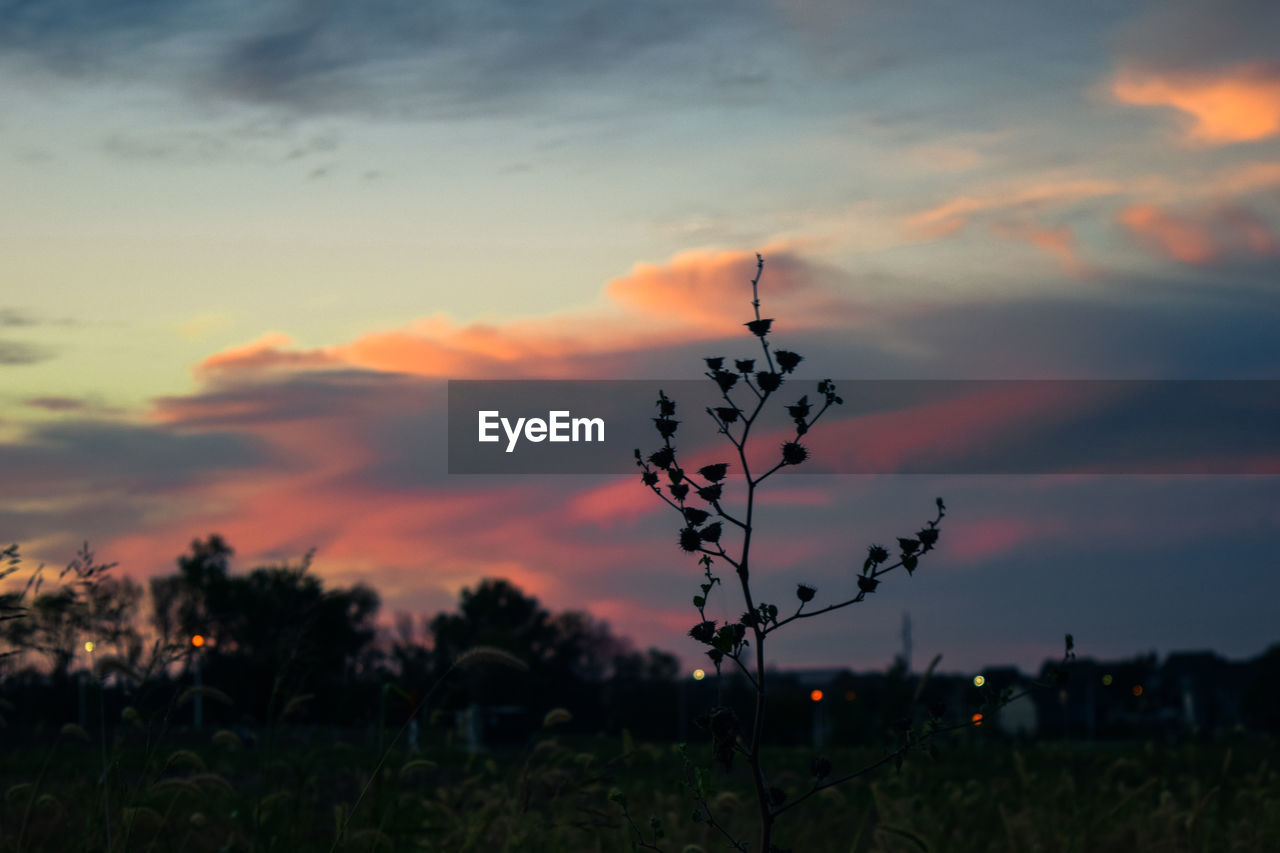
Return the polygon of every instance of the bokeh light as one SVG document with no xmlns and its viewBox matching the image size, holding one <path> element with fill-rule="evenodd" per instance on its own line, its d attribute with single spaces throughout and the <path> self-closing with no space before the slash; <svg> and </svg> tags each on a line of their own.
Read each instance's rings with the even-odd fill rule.
<svg viewBox="0 0 1280 853">
<path fill-rule="evenodd" d="M 1113 676 L 1110 674 L 1104 674 L 1102 677 L 1102 682 L 1104 686 L 1110 686 L 1113 682 Z"/>
<path fill-rule="evenodd" d="M 819 702 L 823 699 L 824 695 L 823 691 L 819 689 L 815 689 L 811 691 L 810 696 L 811 701 L 815 702 L 815 703 Z"/>
<path fill-rule="evenodd" d="M 1134 685 L 1132 688 L 1132 695 L 1136 697 L 1140 697 L 1143 693 L 1143 689 L 1142 685 Z"/>
<path fill-rule="evenodd" d="M 704 670 L 700 668 L 693 670 L 692 676 L 694 680 L 699 681 L 703 680 L 707 676 Z"/>
<path fill-rule="evenodd" d="M 971 718 L 972 723 L 976 726 L 980 726 L 983 724 L 984 716 L 982 713 L 974 713 Z"/>
<path fill-rule="evenodd" d="M 205 643 L 205 638 L 199 634 L 194 634 L 191 639 L 191 646 L 198 648 L 202 647 Z"/>
<path fill-rule="evenodd" d="M 92 641 L 86 641 L 84 645 L 85 652 L 91 653 L 95 650 L 95 643 Z"/>
<path fill-rule="evenodd" d="M 973 682 L 974 686 L 978 687 L 982 687 L 985 683 L 985 677 L 980 674 L 973 677 Z"/>
</svg>

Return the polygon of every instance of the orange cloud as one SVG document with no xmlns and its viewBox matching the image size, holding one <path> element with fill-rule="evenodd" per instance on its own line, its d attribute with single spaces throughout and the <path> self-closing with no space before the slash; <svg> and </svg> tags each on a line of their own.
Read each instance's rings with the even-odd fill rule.
<svg viewBox="0 0 1280 853">
<path fill-rule="evenodd" d="M 1152 205 L 1133 205 L 1120 212 L 1120 220 L 1140 242 L 1149 248 L 1169 258 L 1186 264 L 1201 265 L 1215 261 L 1219 256 L 1211 235 L 1203 226 L 1189 219 L 1169 214 Z"/>
<path fill-rule="evenodd" d="M 1111 84 L 1111 93 L 1121 102 L 1134 105 L 1171 107 L 1191 118 L 1188 134 L 1192 141 L 1207 145 L 1221 145 L 1266 139 L 1280 134 L 1280 66 L 1275 63 L 1246 63 L 1215 71 L 1144 71 L 1130 68 L 1121 70 Z"/>
<path fill-rule="evenodd" d="M 334 364 L 333 360 L 321 351 L 291 352 L 286 349 L 294 342 L 289 335 L 277 332 L 267 334 L 248 344 L 229 348 L 206 358 L 198 368 L 203 372 L 214 372 L 227 369 L 245 370 L 249 369 L 264 370 L 279 368 L 321 367 Z"/>
<path fill-rule="evenodd" d="M 207 378 L 233 373 L 345 366 L 434 377 L 582 377 L 617 373 L 616 359 L 634 351 L 739 335 L 749 314 L 750 279 L 755 272 L 755 253 L 732 251 L 694 251 L 677 255 L 666 265 L 639 264 L 627 275 L 613 280 L 604 288 L 604 300 L 593 308 L 541 317 L 493 323 L 458 324 L 441 315 L 427 317 L 401 328 L 367 334 L 348 343 L 308 350 L 294 350 L 288 337 L 277 333 L 206 358 L 196 368 L 197 375 Z M 769 309 L 786 316 L 790 330 L 851 321 L 856 315 L 854 307 L 822 286 L 823 271 L 782 250 L 768 259 L 760 292 Z"/>
</svg>

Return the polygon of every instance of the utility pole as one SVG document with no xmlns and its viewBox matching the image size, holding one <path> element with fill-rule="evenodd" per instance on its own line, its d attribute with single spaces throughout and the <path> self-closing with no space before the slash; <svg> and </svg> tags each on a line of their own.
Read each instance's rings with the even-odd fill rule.
<svg viewBox="0 0 1280 853">
<path fill-rule="evenodd" d="M 191 660 L 194 682 L 196 689 L 193 706 L 193 728 L 197 730 L 201 729 L 203 724 L 203 694 L 200 689 L 203 685 L 201 667 L 202 648 L 205 644 L 205 638 L 201 634 L 196 634 L 191 637 Z"/>
</svg>

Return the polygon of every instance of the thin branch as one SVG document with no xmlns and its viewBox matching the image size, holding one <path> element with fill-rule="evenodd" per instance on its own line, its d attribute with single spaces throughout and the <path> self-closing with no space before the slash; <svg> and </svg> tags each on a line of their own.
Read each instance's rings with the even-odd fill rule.
<svg viewBox="0 0 1280 853">
<path fill-rule="evenodd" d="M 788 467 L 788 463 L 784 460 L 778 463 L 759 477 L 754 481 L 757 486 L 771 475 L 783 467 Z"/>
<path fill-rule="evenodd" d="M 715 818 L 705 798 L 697 797 L 697 801 L 702 808 L 706 817 L 708 824 L 721 833 L 733 848 L 744 853 L 749 849 L 744 843 L 739 841 L 725 828 Z"/>
<path fill-rule="evenodd" d="M 752 685 L 754 689 L 758 690 L 759 688 L 757 681 L 749 669 L 741 661 L 738 655 L 725 655 L 725 657 L 731 660 L 736 664 Z M 749 753 L 743 753 L 749 755 Z"/>
<path fill-rule="evenodd" d="M 664 853 L 663 848 L 659 847 L 654 843 L 650 843 L 646 841 L 640 828 L 632 817 L 624 801 L 619 803 L 625 818 L 635 833 L 635 840 L 639 847 L 643 849 L 657 851 L 660 853 Z M 655 842 L 657 839 L 655 834 Z"/>
</svg>

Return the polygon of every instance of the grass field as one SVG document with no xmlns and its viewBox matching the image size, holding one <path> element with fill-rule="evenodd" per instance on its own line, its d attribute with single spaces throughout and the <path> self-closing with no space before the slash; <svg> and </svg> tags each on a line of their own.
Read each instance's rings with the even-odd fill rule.
<svg viewBox="0 0 1280 853">
<path fill-rule="evenodd" d="M 439 738 L 416 753 L 321 742 L 321 732 L 287 731 L 249 747 L 229 731 L 168 735 L 161 746 L 146 744 L 145 731 L 123 727 L 108 744 L 71 725 L 7 748 L 4 756 L 0 848 L 5 851 L 96 851 L 109 850 L 168 851 L 607 851 L 631 849 L 633 834 L 615 801 L 619 791 L 651 843 L 650 820 L 661 822 L 660 848 L 672 851 L 729 849 L 710 827 L 692 819 L 692 805 L 681 787 L 682 765 L 674 745 L 632 744 L 629 738 L 541 736 L 526 749 L 468 756 Z M 810 798 L 781 817 L 776 843 L 794 851 L 1267 851 L 1280 850 L 1280 771 L 1275 740 L 1248 739 L 1180 744 L 1051 744 L 1012 746 L 974 732 L 943 747 L 935 758 L 913 754 L 900 770 L 885 769 Z M 749 786 L 741 773 L 717 773 L 712 807 L 721 821 L 745 840 L 752 838 Z M 811 752 L 793 748 L 768 755 L 778 786 L 794 796 L 808 789 Z M 828 750 L 838 774 L 878 758 L 875 750 Z M 700 759 L 705 750 L 694 744 L 689 754 Z"/>
</svg>

